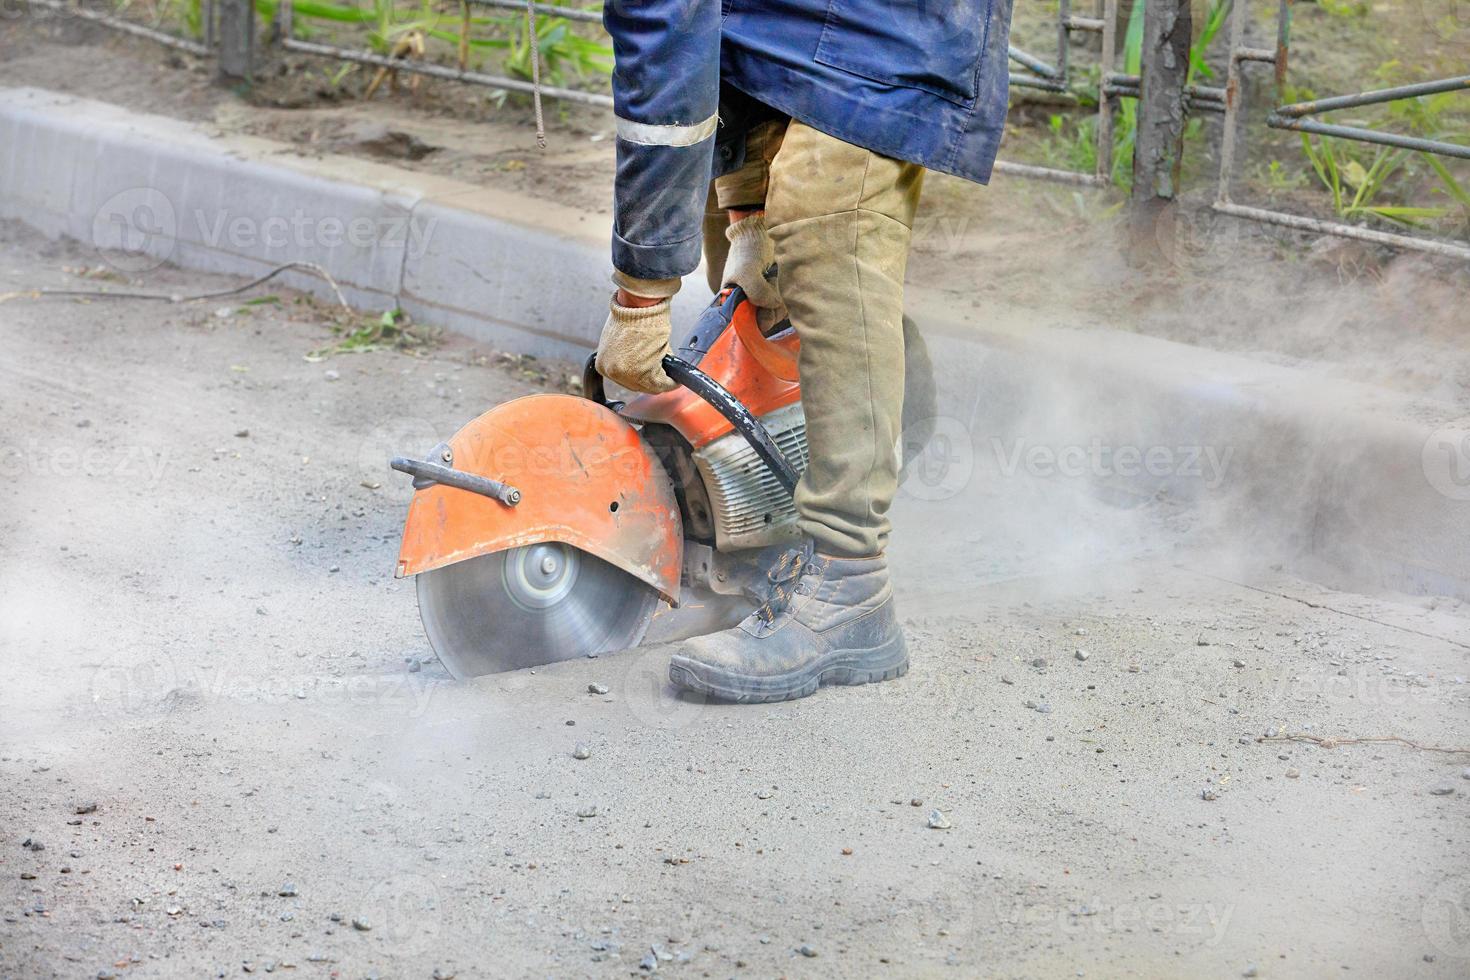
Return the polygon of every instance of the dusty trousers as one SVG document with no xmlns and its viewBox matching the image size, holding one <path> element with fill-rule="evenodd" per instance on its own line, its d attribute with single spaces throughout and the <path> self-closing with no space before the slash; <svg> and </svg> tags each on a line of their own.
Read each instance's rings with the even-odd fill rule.
<svg viewBox="0 0 1470 980">
<path fill-rule="evenodd" d="M 726 252 L 718 208 L 765 208 L 767 226 L 775 246 L 779 291 L 801 342 L 799 364 L 810 462 L 796 489 L 799 528 L 815 540 L 819 552 L 836 557 L 865 557 L 884 553 L 891 526 L 887 515 L 897 489 L 898 451 L 904 390 L 903 287 L 913 221 L 925 169 L 854 146 L 793 120 L 761 123 L 748 134 L 745 166 L 716 180 L 705 225 L 706 261 L 713 287 Z"/>
</svg>

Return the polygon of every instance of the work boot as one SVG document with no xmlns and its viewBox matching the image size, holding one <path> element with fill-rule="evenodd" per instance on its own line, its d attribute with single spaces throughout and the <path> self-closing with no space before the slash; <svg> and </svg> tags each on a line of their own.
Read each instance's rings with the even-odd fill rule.
<svg viewBox="0 0 1470 980">
<path fill-rule="evenodd" d="M 677 687 L 730 703 L 755 703 L 789 700 L 808 696 L 825 684 L 858 685 L 902 676 L 909 666 L 906 645 L 896 618 L 885 557 L 842 559 L 816 554 L 810 541 L 783 554 L 770 569 L 768 599 L 735 628 L 684 641 L 670 663 L 670 681 Z"/>
</svg>

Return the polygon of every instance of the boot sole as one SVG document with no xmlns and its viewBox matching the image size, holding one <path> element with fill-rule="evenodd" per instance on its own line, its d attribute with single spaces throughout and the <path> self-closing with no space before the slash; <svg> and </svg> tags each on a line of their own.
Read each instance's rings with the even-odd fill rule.
<svg viewBox="0 0 1470 980">
<path fill-rule="evenodd" d="M 767 703 L 799 699 L 815 693 L 819 687 L 831 685 L 854 686 L 894 679 L 908 673 L 909 660 L 905 642 L 901 635 L 888 643 L 862 651 L 844 651 L 800 670 L 774 676 L 755 676 L 739 674 L 713 667 L 676 654 L 670 658 L 669 679 L 676 687 L 703 695 L 713 700 L 730 703 Z"/>
</svg>

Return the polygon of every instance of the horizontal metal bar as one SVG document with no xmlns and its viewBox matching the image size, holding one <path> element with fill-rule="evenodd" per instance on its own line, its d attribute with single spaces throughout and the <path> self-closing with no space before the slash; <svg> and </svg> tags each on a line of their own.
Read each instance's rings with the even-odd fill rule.
<svg viewBox="0 0 1470 980">
<path fill-rule="evenodd" d="M 1008 48 L 1008 57 L 1039 75 L 1049 79 L 1059 79 L 1061 75 L 1057 68 L 1011 44 Z"/>
<path fill-rule="evenodd" d="M 1383 232 L 1335 222 L 1328 222 L 1287 213 L 1239 205 L 1225 201 L 1218 201 L 1212 206 L 1215 211 L 1232 216 L 1323 234 L 1355 239 L 1398 248 L 1415 250 L 1470 261 L 1470 246 L 1418 237 Z"/>
<path fill-rule="evenodd" d="M 1104 28 L 1104 19 L 1079 16 L 1070 16 L 1063 22 L 1065 27 L 1070 31 L 1102 32 Z"/>
<path fill-rule="evenodd" d="M 1226 106 L 1223 100 L 1207 95 L 1201 95 L 1186 89 L 1186 102 L 1190 108 L 1205 111 L 1222 113 L 1226 111 Z M 1139 86 L 1133 85 L 1110 83 L 1104 87 L 1107 94 L 1135 98 L 1140 98 Z"/>
<path fill-rule="evenodd" d="M 1033 88 L 1051 92 L 1061 93 L 1068 92 L 1067 87 L 1061 82 L 1013 72 L 1009 74 L 1009 84 L 1013 87 Z"/>
<path fill-rule="evenodd" d="M 1254 61 L 1268 63 L 1276 63 L 1278 55 L 1276 49 L 1242 47 L 1236 49 L 1232 54 L 1234 59 L 1244 61 Z"/>
<path fill-rule="evenodd" d="M 522 499 L 522 491 L 501 481 L 431 462 L 403 457 L 391 458 L 389 465 L 393 469 L 413 476 L 415 491 L 437 484 L 451 487 L 497 500 L 509 507 L 516 507 Z"/>
<path fill-rule="evenodd" d="M 280 46 L 289 50 L 437 78 L 532 94 L 536 87 L 530 82 L 424 62 L 389 58 L 369 52 L 356 52 L 334 46 L 284 37 Z M 543 85 L 540 90 L 543 97 L 560 99 L 605 108 L 612 108 L 614 100 L 609 96 L 577 90 Z"/>
<path fill-rule="evenodd" d="M 1062 183 L 1095 187 L 1105 187 L 1110 185 L 1110 181 L 1106 178 L 1084 173 L 997 160 L 993 166 L 995 172 Z"/>
<path fill-rule="evenodd" d="M 199 56 L 210 56 L 213 52 L 209 46 L 138 24 L 107 14 L 93 11 L 56 0 L 28 0 L 32 5 L 100 24 L 111 29 L 143 38 Z"/>
<path fill-rule="evenodd" d="M 1186 89 L 1186 93 L 1198 99 L 1204 99 L 1224 103 L 1226 95 L 1226 89 L 1221 87 L 1198 85 L 1188 85 Z M 1104 84 L 1129 87 L 1136 93 L 1142 83 L 1139 75 L 1123 73 L 1108 73 L 1104 78 Z"/>
<path fill-rule="evenodd" d="M 1275 108 L 1275 114 L 1284 117 L 1302 117 L 1341 108 L 1350 108 L 1401 100 L 1419 96 L 1459 90 L 1470 92 L 1470 75 L 1357 93 L 1289 104 Z"/>
<path fill-rule="evenodd" d="M 535 8 L 537 13 L 569 20 L 600 24 L 604 18 L 601 11 L 591 11 L 554 5 L 535 3 Z M 502 9 L 525 11 L 527 6 L 526 0 L 468 0 L 469 4 Z"/>
<path fill-rule="evenodd" d="M 1267 117 L 1267 124 L 1270 128 L 1292 130 L 1438 154 L 1463 159 L 1470 159 L 1470 146 L 1384 132 L 1364 128 L 1324 123 L 1309 119 L 1284 118 L 1274 111 Z"/>
</svg>

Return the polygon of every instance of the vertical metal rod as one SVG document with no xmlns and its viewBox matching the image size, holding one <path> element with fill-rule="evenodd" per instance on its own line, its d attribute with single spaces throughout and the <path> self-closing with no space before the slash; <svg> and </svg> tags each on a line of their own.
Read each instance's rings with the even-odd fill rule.
<svg viewBox="0 0 1470 980">
<path fill-rule="evenodd" d="M 1098 100 L 1098 116 L 1096 128 L 1097 179 L 1105 184 L 1111 183 L 1113 147 L 1113 121 L 1111 109 L 1111 99 L 1102 80 L 1113 72 L 1116 40 L 1117 10 L 1117 0 L 1102 0 L 1102 13 L 1103 25 Z"/>
<path fill-rule="evenodd" d="M 1241 79 L 1242 65 L 1241 52 L 1245 28 L 1249 15 L 1249 0 L 1235 0 L 1231 13 L 1230 43 L 1228 56 L 1225 107 L 1216 202 L 1222 204 L 1229 202 L 1233 176 L 1242 97 Z"/>
<path fill-rule="evenodd" d="M 1058 33 L 1058 50 L 1055 63 L 1058 73 L 1058 79 L 1065 88 L 1069 78 L 1069 33 L 1068 23 L 1070 16 L 1070 0 L 1059 0 Z"/>
<path fill-rule="evenodd" d="M 251 0 L 221 0 L 220 39 L 218 70 L 221 77 L 231 80 L 250 79 L 252 72 L 255 12 Z"/>
<path fill-rule="evenodd" d="M 293 0 L 281 0 L 277 10 L 277 20 L 279 38 L 289 38 L 293 36 L 294 20 Z"/>
</svg>

